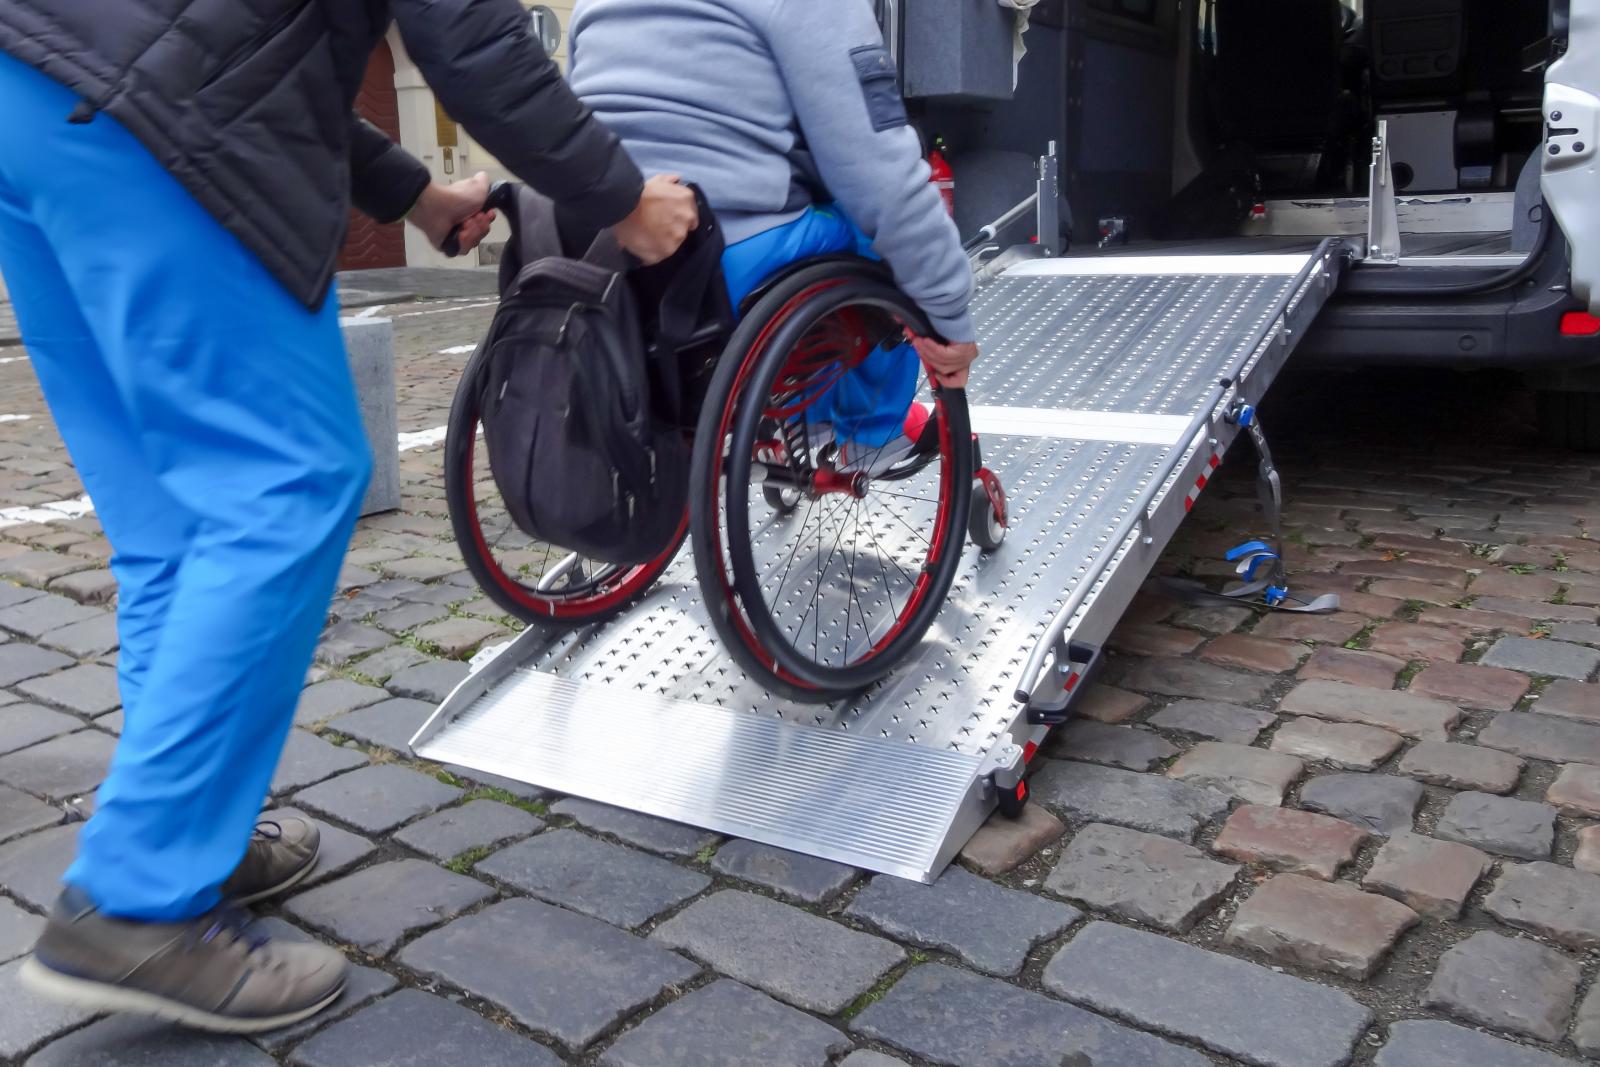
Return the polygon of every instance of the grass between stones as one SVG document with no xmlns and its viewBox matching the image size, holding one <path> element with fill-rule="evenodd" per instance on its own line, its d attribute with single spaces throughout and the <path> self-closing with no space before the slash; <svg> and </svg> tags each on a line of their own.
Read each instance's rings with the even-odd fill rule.
<svg viewBox="0 0 1600 1067">
<path fill-rule="evenodd" d="M 494 846 L 474 846 L 462 852 L 443 864 L 446 869 L 460 875 L 468 875 L 475 864 L 488 856 L 494 851 Z"/>
<path fill-rule="evenodd" d="M 929 958 L 926 953 L 914 950 L 908 950 L 908 963 L 894 969 L 869 990 L 862 994 L 842 1011 L 839 1018 L 846 1021 L 852 1020 L 869 1006 L 881 1000 L 889 991 L 913 967 L 926 962 Z"/>
<path fill-rule="evenodd" d="M 1342 645 L 1345 649 L 1358 650 L 1367 648 L 1375 631 L 1380 624 L 1379 619 L 1368 622 L 1360 631 Z"/>
<path fill-rule="evenodd" d="M 549 814 L 549 805 L 543 801 L 523 799 L 502 788 L 483 786 L 479 786 L 467 795 L 465 802 L 483 799 L 493 800 L 541 817 Z M 441 770 L 436 777 L 448 784 L 463 785 L 462 781 Z"/>
</svg>

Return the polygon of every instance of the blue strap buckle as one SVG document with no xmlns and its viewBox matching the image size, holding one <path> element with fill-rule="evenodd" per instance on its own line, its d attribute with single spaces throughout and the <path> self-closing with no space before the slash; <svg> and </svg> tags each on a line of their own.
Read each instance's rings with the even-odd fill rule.
<svg viewBox="0 0 1600 1067">
<path fill-rule="evenodd" d="M 1225 555 L 1225 560 L 1229 562 L 1236 562 L 1245 556 L 1254 553 L 1273 553 L 1271 546 L 1259 540 L 1253 540 L 1240 545 L 1228 551 Z"/>
</svg>

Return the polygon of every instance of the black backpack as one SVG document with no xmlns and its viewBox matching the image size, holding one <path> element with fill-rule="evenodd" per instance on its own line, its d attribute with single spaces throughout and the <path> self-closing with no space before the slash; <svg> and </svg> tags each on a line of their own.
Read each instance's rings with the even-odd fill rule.
<svg viewBox="0 0 1600 1067">
<path fill-rule="evenodd" d="M 514 234 L 504 251 L 500 271 L 501 300 L 484 343 L 488 363 L 479 410 L 493 475 L 512 520 L 529 536 L 576 552 L 589 559 L 618 564 L 644 563 L 667 549 L 680 531 L 687 504 L 690 446 L 679 425 L 675 397 L 664 396 L 639 313 L 627 257 L 607 230 L 594 239 L 580 259 L 566 256 L 553 202 L 518 184 L 496 192 Z M 696 264 L 717 264 L 722 249 L 701 243 L 695 250 Z"/>
</svg>

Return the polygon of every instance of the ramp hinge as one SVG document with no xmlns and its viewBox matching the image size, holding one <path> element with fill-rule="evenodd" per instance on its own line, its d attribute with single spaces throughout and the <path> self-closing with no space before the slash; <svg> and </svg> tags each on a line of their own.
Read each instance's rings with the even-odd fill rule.
<svg viewBox="0 0 1600 1067">
<path fill-rule="evenodd" d="M 1388 139 L 1387 120 L 1380 119 L 1372 145 L 1372 155 L 1369 172 L 1368 220 L 1366 261 L 1373 264 L 1396 265 L 1401 257 L 1401 245 L 1396 196 L 1390 158 Z"/>
</svg>

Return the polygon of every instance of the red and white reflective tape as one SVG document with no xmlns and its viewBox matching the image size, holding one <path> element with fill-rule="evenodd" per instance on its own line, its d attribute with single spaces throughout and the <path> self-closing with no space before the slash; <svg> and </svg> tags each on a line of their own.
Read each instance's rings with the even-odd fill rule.
<svg viewBox="0 0 1600 1067">
<path fill-rule="evenodd" d="M 1220 464 L 1224 450 L 1219 448 L 1213 452 L 1207 464 L 1206 469 L 1196 480 L 1195 484 L 1186 495 L 1185 504 L 1186 513 L 1192 509 L 1202 491 L 1206 486 L 1212 474 Z"/>
</svg>

